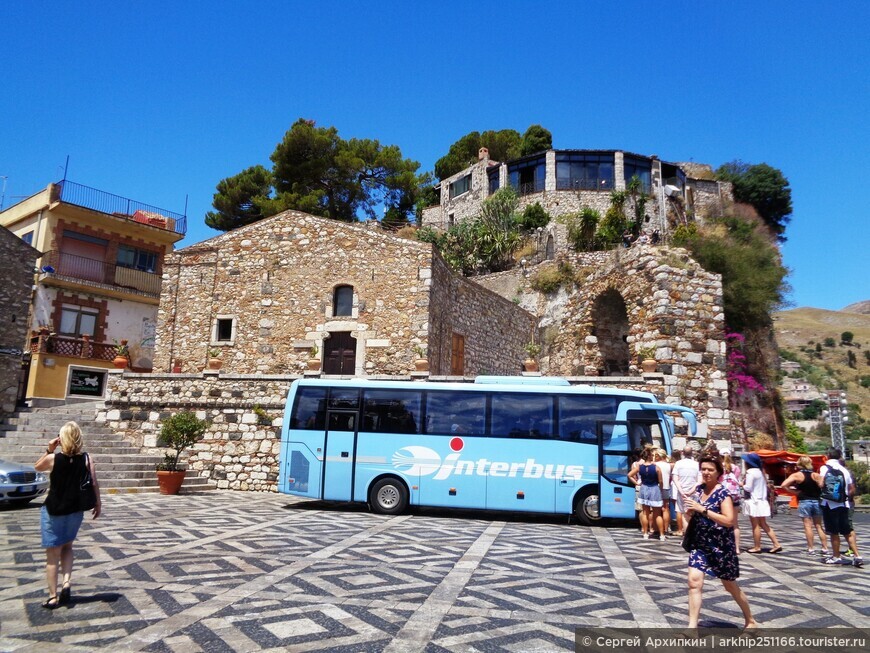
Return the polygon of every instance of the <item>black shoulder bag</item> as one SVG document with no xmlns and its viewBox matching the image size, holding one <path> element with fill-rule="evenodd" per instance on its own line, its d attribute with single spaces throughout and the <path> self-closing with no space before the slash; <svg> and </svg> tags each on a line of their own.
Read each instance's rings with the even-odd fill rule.
<svg viewBox="0 0 870 653">
<path fill-rule="evenodd" d="M 689 521 L 684 531 L 683 539 L 681 545 L 685 551 L 690 552 L 697 548 L 697 523 L 700 516 L 696 513 Z"/>
<path fill-rule="evenodd" d="M 78 494 L 78 509 L 83 512 L 94 509 L 96 505 L 96 494 L 90 470 L 90 466 L 88 454 L 83 454 L 85 467 L 84 473 L 82 477 Z"/>
</svg>

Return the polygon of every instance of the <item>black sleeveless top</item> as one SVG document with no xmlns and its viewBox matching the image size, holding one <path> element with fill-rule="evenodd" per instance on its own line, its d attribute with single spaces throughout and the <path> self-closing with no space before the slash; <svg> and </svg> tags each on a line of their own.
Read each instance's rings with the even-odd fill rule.
<svg viewBox="0 0 870 653">
<path fill-rule="evenodd" d="M 71 457 L 61 453 L 56 453 L 52 470 L 50 476 L 50 489 L 44 504 L 49 514 L 54 516 L 67 515 L 77 512 L 81 512 L 78 507 L 79 503 L 79 492 L 86 470 L 85 455 L 81 454 Z"/>
<path fill-rule="evenodd" d="M 799 500 L 818 500 L 821 496 L 821 489 L 818 485 L 812 478 L 812 470 L 800 470 L 804 475 L 804 479 L 797 486 Z"/>
</svg>

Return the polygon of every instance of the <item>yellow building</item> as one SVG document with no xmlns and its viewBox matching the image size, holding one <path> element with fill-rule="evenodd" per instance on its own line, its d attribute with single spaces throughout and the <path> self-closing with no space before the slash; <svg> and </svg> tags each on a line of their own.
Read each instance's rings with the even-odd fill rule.
<svg viewBox="0 0 870 653">
<path fill-rule="evenodd" d="M 64 180 L 0 212 L 0 224 L 42 253 L 36 265 L 30 311 L 30 336 L 23 348 L 31 354 L 26 398 L 103 397 L 107 373 L 119 353 L 125 353 L 129 367 L 137 371 L 151 371 L 154 352 L 154 338 L 164 257 L 186 233 L 186 216 Z"/>
</svg>

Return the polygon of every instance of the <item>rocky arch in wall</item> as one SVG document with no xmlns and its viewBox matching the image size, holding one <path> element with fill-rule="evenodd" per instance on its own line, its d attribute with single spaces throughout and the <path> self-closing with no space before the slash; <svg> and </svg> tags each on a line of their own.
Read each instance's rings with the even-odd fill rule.
<svg viewBox="0 0 870 653">
<path fill-rule="evenodd" d="M 630 359 L 630 353 L 628 339 L 630 328 L 626 303 L 621 294 L 615 288 L 609 288 L 596 297 L 591 307 L 592 333 L 597 340 L 599 368 L 599 373 L 606 375 L 624 375 L 629 373 Z"/>
</svg>

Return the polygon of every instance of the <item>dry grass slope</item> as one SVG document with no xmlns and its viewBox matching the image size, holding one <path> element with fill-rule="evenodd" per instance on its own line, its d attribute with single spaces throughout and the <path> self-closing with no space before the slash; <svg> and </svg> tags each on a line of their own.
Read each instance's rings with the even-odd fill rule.
<svg viewBox="0 0 870 653">
<path fill-rule="evenodd" d="M 861 376 L 870 375 L 870 367 L 863 352 L 870 349 L 870 313 L 835 311 L 811 308 L 798 308 L 774 314 L 774 327 L 779 347 L 797 354 L 803 360 L 818 366 L 830 368 L 841 386 L 847 393 L 849 402 L 861 406 L 863 419 L 870 419 L 870 388 L 862 388 L 857 381 Z M 822 346 L 822 359 L 812 358 L 799 351 L 800 347 L 815 347 L 810 342 L 823 343 L 826 338 L 834 338 L 837 344 L 834 348 Z M 840 335 L 845 331 L 851 331 L 854 335 L 853 343 L 860 346 L 840 346 Z M 857 369 L 849 368 L 846 355 L 850 349 L 857 356 Z M 867 304 L 870 308 L 870 301 L 852 305 Z"/>
</svg>

